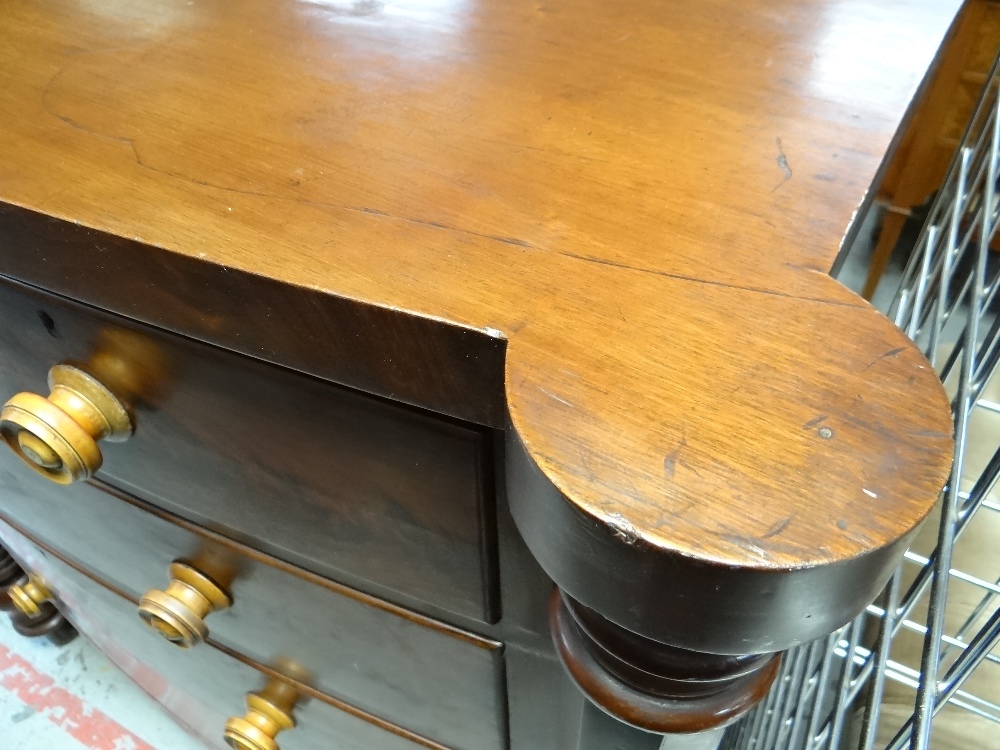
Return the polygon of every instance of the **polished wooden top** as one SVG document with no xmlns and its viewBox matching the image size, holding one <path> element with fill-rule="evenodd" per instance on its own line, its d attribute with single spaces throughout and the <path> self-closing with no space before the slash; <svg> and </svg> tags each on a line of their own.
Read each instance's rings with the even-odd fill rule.
<svg viewBox="0 0 1000 750">
<path fill-rule="evenodd" d="M 697 559 L 739 568 L 786 570 L 845 561 L 899 540 L 926 515 L 945 479 L 952 449 L 948 401 L 928 364 L 890 322 L 828 275 L 844 236 L 958 7 L 958 0 L 749 0 L 518 1 L 514 0 L 267 0 L 125 3 L 9 0 L 0 31 L 0 200 L 128 238 L 216 268 L 242 270 L 317 292 L 458 325 L 507 344 L 503 393 L 512 423 L 535 463 L 566 498 L 629 545 L 646 544 L 655 560 Z M 37 253 L 30 265 L 10 242 L 0 246 L 0 270 L 36 284 L 70 247 Z M 115 272 L 97 264 L 91 278 L 60 278 L 61 290 L 78 295 Z M 462 417 L 499 395 L 485 390 L 444 409 Z M 142 318 L 142 299 L 132 290 L 128 312 Z M 282 322 L 289 330 L 316 325 L 304 316 Z M 254 320 L 282 313 L 271 309 L 246 312 Z"/>
</svg>

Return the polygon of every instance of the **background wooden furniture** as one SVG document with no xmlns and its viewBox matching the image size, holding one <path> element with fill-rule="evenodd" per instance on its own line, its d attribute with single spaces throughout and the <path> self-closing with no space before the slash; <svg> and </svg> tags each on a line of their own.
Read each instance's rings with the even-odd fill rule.
<svg viewBox="0 0 1000 750">
<path fill-rule="evenodd" d="M 877 593 L 935 500 L 948 472 L 952 433 L 947 398 L 926 362 L 897 328 L 828 275 L 845 233 L 956 10 L 955 3 L 847 6 L 825 1 L 610 4 L 250 2 L 86 8 L 57 1 L 10 4 L 0 36 L 0 289 L 0 386 L 21 398 L 5 412 L 0 536 L 74 621 L 144 684 L 167 681 L 189 697 L 170 707 L 215 746 L 223 741 L 223 710 L 240 715 L 258 674 L 285 682 L 316 705 L 270 727 L 287 749 L 335 740 L 367 747 L 586 748 L 610 730 L 624 748 L 659 745 L 658 734 L 710 730 L 736 718 L 766 692 L 784 648 L 824 635 L 853 617 Z M 90 397 L 63 399 L 55 437 L 27 429 L 46 413 L 47 372 L 60 363 L 79 368 L 123 405 L 135 433 L 106 441 Z M 184 562 L 226 596 L 177 589 L 172 617 L 146 617 L 162 634 L 194 648 L 154 647 L 133 608 L 148 591 L 164 589 L 171 560 Z M 65 487 L 49 481 L 76 452 L 92 477 Z M 910 52 L 885 67 L 878 51 L 905 42 Z"/>
<path fill-rule="evenodd" d="M 925 203 L 941 185 L 1000 46 L 1000 5 L 994 0 L 969 0 L 964 5 L 952 33 L 943 46 L 939 62 L 916 105 L 916 112 L 912 115 L 879 186 L 878 200 L 887 206 L 862 291 L 863 298 L 871 300 L 887 266 L 907 219 L 914 209 Z"/>
</svg>

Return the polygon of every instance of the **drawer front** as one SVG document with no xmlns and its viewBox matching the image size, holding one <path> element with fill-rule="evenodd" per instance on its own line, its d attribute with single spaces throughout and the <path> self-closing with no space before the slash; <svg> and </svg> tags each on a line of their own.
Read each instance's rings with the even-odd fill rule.
<svg viewBox="0 0 1000 750">
<path fill-rule="evenodd" d="M 124 443 L 101 442 L 105 460 L 98 476 L 181 516 L 325 576 L 430 613 L 451 612 L 482 620 L 493 621 L 493 518 L 489 433 L 137 324 L 0 279 L 0 395 L 6 398 L 21 390 L 47 394 L 46 373 L 52 365 L 70 360 L 89 368 L 110 350 L 125 370 L 134 371 L 136 435 Z"/>
<path fill-rule="evenodd" d="M 134 604 L 102 586 L 29 541 L 1 522 L 0 537 L 24 565 L 43 577 L 54 592 L 58 606 L 71 621 L 137 683 L 215 749 L 229 750 L 222 737 L 228 718 L 245 714 L 244 694 L 263 688 L 269 675 L 236 656 L 207 645 L 199 650 L 180 651 L 164 641 L 134 618 Z M 294 713 L 298 726 L 277 735 L 281 750 L 405 750 L 418 750 L 423 747 L 442 748 L 438 744 L 421 739 L 345 705 L 336 706 L 306 692 L 307 697 L 297 703 Z"/>
<path fill-rule="evenodd" d="M 15 471 L 14 457 L 0 456 L 0 514 L 136 600 L 149 590 L 166 588 L 168 566 L 174 559 L 208 560 L 235 576 L 229 585 L 233 606 L 205 618 L 212 640 L 265 664 L 286 657 L 308 666 L 317 688 L 428 737 L 460 750 L 497 750 L 505 746 L 506 726 L 502 651 L 499 644 L 458 630 L 280 563 L 179 519 L 170 520 L 164 512 L 138 506 L 139 501 L 119 493 L 117 497 L 87 482 L 60 488 L 31 473 Z M 140 621 L 134 609 L 129 618 Z"/>
</svg>

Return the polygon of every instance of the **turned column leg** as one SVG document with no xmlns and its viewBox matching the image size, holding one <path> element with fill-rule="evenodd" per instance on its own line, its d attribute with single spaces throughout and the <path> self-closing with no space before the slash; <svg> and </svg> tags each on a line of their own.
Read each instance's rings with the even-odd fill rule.
<svg viewBox="0 0 1000 750">
<path fill-rule="evenodd" d="M 557 650 L 572 678 L 593 704 L 620 721 L 644 731 L 665 735 L 659 746 L 668 750 L 713 750 L 722 733 L 710 731 L 723 728 L 750 709 L 766 695 L 778 672 L 782 654 L 720 655 L 685 650 L 644 637 L 615 624 L 573 599 L 556 587 L 550 601 L 550 625 Z"/>
</svg>

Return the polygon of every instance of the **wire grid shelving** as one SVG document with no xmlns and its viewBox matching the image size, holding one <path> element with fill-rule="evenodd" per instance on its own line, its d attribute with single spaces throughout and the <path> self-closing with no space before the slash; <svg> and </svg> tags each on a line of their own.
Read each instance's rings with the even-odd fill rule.
<svg viewBox="0 0 1000 750">
<path fill-rule="evenodd" d="M 963 139 L 913 248 L 887 315 L 918 344 L 938 373 L 952 399 L 956 444 L 953 471 L 937 508 L 880 597 L 855 620 L 828 637 L 790 650 L 768 698 L 723 738 L 723 750 L 923 750 L 954 747 L 1000 750 L 1000 487 L 994 492 L 1000 472 L 1000 327 L 1000 254 L 997 233 L 1000 216 L 1000 105 L 1000 57 L 992 69 Z"/>
</svg>

